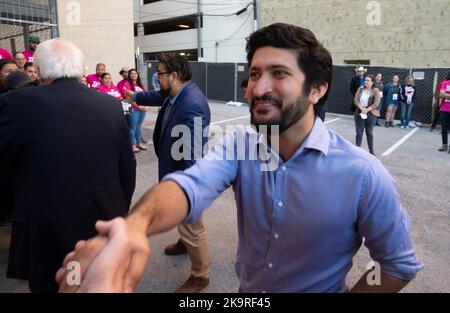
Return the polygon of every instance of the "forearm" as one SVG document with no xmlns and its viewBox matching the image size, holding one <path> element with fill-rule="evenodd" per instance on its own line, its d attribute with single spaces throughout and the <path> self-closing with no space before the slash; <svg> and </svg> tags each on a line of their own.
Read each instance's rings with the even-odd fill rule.
<svg viewBox="0 0 450 313">
<path fill-rule="evenodd" d="M 380 284 L 370 285 L 369 286 L 367 277 L 373 270 L 369 270 L 362 276 L 355 286 L 351 289 L 350 293 L 394 293 L 398 292 L 406 286 L 410 281 L 404 281 L 393 277 L 389 275 L 382 272 L 380 274 Z"/>
<path fill-rule="evenodd" d="M 445 92 L 446 91 L 441 91 L 440 95 L 439 93 L 439 98 L 444 99 L 450 99 L 450 94 Z"/>
<path fill-rule="evenodd" d="M 146 232 L 150 235 L 164 232 L 169 230 L 180 224 L 184 220 L 188 213 L 189 202 L 184 192 L 178 184 L 173 181 L 166 181 L 154 186 L 142 196 L 140 200 L 136 203 L 127 219 L 127 223 Z"/>
</svg>

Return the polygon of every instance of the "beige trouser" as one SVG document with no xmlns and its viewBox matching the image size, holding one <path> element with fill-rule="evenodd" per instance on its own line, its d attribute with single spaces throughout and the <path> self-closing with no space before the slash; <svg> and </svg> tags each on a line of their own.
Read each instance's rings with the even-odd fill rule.
<svg viewBox="0 0 450 313">
<path fill-rule="evenodd" d="M 195 277 L 208 277 L 210 269 L 211 262 L 206 234 L 206 230 L 204 225 L 202 217 L 200 220 L 193 224 L 186 224 L 178 226 L 178 230 L 182 241 L 186 245 L 188 254 L 192 264 L 191 270 L 191 274 Z"/>
</svg>

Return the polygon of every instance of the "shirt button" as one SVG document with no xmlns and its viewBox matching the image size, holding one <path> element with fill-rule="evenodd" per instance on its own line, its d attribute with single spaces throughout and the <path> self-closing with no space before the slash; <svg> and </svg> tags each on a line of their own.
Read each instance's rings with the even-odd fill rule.
<svg viewBox="0 0 450 313">
<path fill-rule="evenodd" d="M 283 173 L 284 172 L 288 171 L 287 170 L 287 169 L 284 165 L 282 168 Z"/>
<path fill-rule="evenodd" d="M 283 202 L 280 201 L 278 204 L 279 207 L 283 207 L 284 203 L 283 205 Z"/>
<path fill-rule="evenodd" d="M 279 237 L 279 236 L 276 232 L 273 237 L 275 237 L 273 238 L 277 240 Z"/>
<path fill-rule="evenodd" d="M 273 264 L 271 263 L 269 263 L 268 266 L 269 269 L 272 269 L 273 268 Z"/>
</svg>

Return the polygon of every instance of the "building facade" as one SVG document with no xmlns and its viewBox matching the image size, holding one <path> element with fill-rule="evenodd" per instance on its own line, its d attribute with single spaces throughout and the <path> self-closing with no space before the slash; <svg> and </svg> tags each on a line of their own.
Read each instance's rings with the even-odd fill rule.
<svg viewBox="0 0 450 313">
<path fill-rule="evenodd" d="M 85 74 L 95 73 L 95 67 L 97 63 L 105 63 L 107 72 L 112 74 L 115 83 L 122 79 L 119 74 L 120 69 L 125 66 L 131 68 L 135 67 L 135 53 L 133 31 L 134 14 L 133 9 L 133 1 L 115 0 L 57 0 L 58 9 L 59 32 L 61 37 L 74 43 L 83 50 L 85 57 Z"/>
<path fill-rule="evenodd" d="M 450 67 L 450 42 L 446 36 L 450 27 L 450 0 L 398 0 L 394 1 L 386 0 L 371 1 L 367 0 L 275 0 L 262 0 L 262 22 L 264 26 L 276 22 L 287 22 L 311 29 L 329 50 L 333 54 L 334 64 L 351 64 L 358 63 L 376 65 L 386 65 L 428 67 Z"/>
</svg>

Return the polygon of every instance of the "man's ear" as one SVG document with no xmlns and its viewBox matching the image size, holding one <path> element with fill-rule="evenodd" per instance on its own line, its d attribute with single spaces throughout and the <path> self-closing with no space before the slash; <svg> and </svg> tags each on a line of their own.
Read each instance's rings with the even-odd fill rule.
<svg viewBox="0 0 450 313">
<path fill-rule="evenodd" d="M 314 104 L 314 105 L 319 102 L 319 101 L 326 93 L 328 89 L 328 83 L 325 82 L 324 84 L 314 87 L 312 87 L 309 95 L 309 99 L 310 103 Z"/>
<path fill-rule="evenodd" d="M 179 77 L 178 73 L 174 71 L 175 72 L 173 72 L 169 75 L 172 75 L 173 79 L 173 81 L 171 82 L 179 81 Z"/>
</svg>

